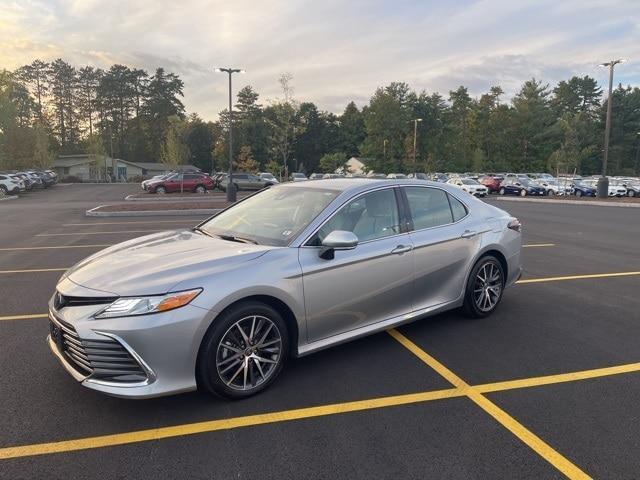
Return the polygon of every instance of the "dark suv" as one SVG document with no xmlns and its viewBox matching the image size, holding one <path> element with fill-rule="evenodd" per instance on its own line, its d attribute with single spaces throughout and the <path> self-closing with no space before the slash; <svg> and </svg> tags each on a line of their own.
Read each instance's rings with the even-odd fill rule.
<svg viewBox="0 0 640 480">
<path fill-rule="evenodd" d="M 256 191 L 272 185 L 275 183 L 252 174 L 248 173 L 239 172 L 237 173 L 233 173 L 232 178 L 233 184 L 235 185 L 236 191 L 245 190 L 252 190 Z M 227 175 L 220 180 L 218 186 L 222 191 L 226 191 L 227 187 L 229 183 Z"/>
<path fill-rule="evenodd" d="M 212 190 L 214 186 L 213 180 L 206 173 L 193 172 L 189 173 L 176 173 L 166 178 L 160 178 L 153 182 L 148 184 L 147 188 L 150 193 L 157 193 L 161 194 L 184 191 L 187 192 L 206 193 L 207 190 Z"/>
</svg>

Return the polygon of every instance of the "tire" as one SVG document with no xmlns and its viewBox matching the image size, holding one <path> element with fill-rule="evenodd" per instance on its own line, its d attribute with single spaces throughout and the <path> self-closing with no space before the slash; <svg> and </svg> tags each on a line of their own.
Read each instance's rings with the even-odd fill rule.
<svg viewBox="0 0 640 480">
<path fill-rule="evenodd" d="M 8 191 L 7 187 L 4 185 L 0 185 L 0 195 L 5 196 L 3 195 L 7 195 Z"/>
<path fill-rule="evenodd" d="M 463 309 L 467 316 L 474 318 L 484 318 L 491 314 L 498 306 L 502 298 L 505 282 L 505 277 L 504 270 L 501 263 L 493 255 L 485 255 L 476 263 L 472 269 L 468 279 L 464 298 Z M 483 283 L 481 277 L 489 278 L 490 282 Z"/>
<path fill-rule="evenodd" d="M 583 194 L 581 190 L 576 190 L 575 195 L 578 197 L 582 197 Z"/>
<path fill-rule="evenodd" d="M 552 190 L 550 188 L 547 192 L 547 196 L 554 196 L 555 194 L 556 193 Z"/>
<path fill-rule="evenodd" d="M 520 192 L 520 196 L 525 197 L 527 195 L 527 191 L 524 189 L 523 188 Z"/>
<path fill-rule="evenodd" d="M 155 193 L 162 195 L 166 194 L 166 188 L 162 186 L 158 186 L 155 190 Z"/>
<path fill-rule="evenodd" d="M 195 188 L 195 192 L 201 194 L 207 193 L 206 192 L 206 187 L 205 187 L 202 185 L 197 185 Z"/>
<path fill-rule="evenodd" d="M 289 337 L 286 325 L 280 314 L 270 306 L 260 302 L 252 301 L 236 305 L 216 318 L 206 334 L 199 352 L 196 373 L 199 386 L 211 393 L 230 399 L 240 399 L 254 395 L 265 389 L 274 382 L 282 369 L 287 357 L 289 345 Z M 256 342 L 261 340 L 260 335 L 264 336 L 265 349 L 256 348 Z M 247 345 L 244 335 L 252 343 Z M 251 328 L 256 328 L 252 339 Z M 262 363 L 258 358 L 266 361 Z"/>
<path fill-rule="evenodd" d="M 631 197 L 635 197 L 635 191 L 633 190 L 629 190 L 627 193 L 628 196 Z"/>
<path fill-rule="evenodd" d="M 505 189 L 504 188 L 500 188 L 498 192 L 499 195 L 505 195 L 506 193 Z"/>
</svg>

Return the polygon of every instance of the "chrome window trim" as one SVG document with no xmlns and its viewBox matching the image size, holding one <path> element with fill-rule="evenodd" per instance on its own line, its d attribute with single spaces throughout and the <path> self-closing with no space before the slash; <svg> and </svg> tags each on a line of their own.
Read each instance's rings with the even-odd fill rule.
<svg viewBox="0 0 640 480">
<path fill-rule="evenodd" d="M 392 190 L 399 187 L 396 183 L 392 185 L 384 185 L 361 192 L 347 199 L 333 210 L 330 216 L 325 219 L 314 231 L 303 240 L 298 248 L 315 248 L 313 249 L 323 248 L 320 246 L 306 245 L 309 240 L 328 222 L 347 204 L 367 194 L 377 191 L 388 189 Z M 358 245 L 361 245 L 376 241 L 382 240 L 408 234 L 409 231 L 405 232 L 400 232 L 394 235 L 387 236 L 358 242 Z M 392 192 L 394 195 L 394 199 L 398 213 L 398 218 L 400 221 L 400 210 L 398 202 L 394 192 Z"/>
<path fill-rule="evenodd" d="M 408 188 L 427 188 L 436 189 L 442 191 L 447 195 L 450 195 L 457 200 L 464 206 L 466 211 L 466 215 L 461 218 L 457 221 L 440 225 L 418 229 L 413 228 L 406 233 L 416 233 L 428 230 L 456 225 L 465 219 L 470 215 L 470 210 L 467 204 L 461 200 L 455 195 L 452 194 L 446 190 L 439 187 L 433 187 L 426 185 L 409 185 L 405 186 L 401 186 L 401 188 L 407 187 Z M 407 204 L 409 207 L 409 211 L 411 214 L 410 207 L 408 197 L 406 197 Z M 411 222 L 414 227 L 413 221 L 413 217 L 411 217 Z M 452 212 L 452 219 L 453 217 L 453 210 Z M 450 208 L 451 211 L 451 205 Z"/>
</svg>

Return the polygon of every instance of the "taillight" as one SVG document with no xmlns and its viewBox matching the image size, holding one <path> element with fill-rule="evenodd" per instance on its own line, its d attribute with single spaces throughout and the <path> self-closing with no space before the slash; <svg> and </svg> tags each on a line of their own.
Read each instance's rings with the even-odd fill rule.
<svg viewBox="0 0 640 480">
<path fill-rule="evenodd" d="M 517 218 L 513 218 L 509 223 L 507 227 L 512 230 L 520 233 L 522 228 L 522 226 L 520 222 Z"/>
</svg>

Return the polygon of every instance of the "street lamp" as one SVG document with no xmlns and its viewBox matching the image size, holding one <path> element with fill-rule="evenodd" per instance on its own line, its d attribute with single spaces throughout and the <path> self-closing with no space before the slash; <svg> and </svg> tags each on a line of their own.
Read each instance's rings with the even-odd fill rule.
<svg viewBox="0 0 640 480">
<path fill-rule="evenodd" d="M 414 128 L 413 149 L 413 156 L 414 178 L 416 175 L 416 148 L 417 130 L 417 126 L 418 122 L 422 122 L 424 120 L 421 118 L 417 118 L 412 120 L 414 123 Z"/>
<path fill-rule="evenodd" d="M 229 85 L 229 131 L 228 135 L 229 141 L 229 160 L 228 179 L 226 195 L 228 202 L 236 202 L 236 192 L 232 181 L 233 161 L 232 127 L 232 73 L 245 73 L 245 71 L 241 69 L 227 68 L 215 68 L 215 72 L 223 72 L 228 73 Z"/>
<path fill-rule="evenodd" d="M 625 59 L 616 59 L 599 65 L 602 67 L 609 67 L 609 83 L 607 103 L 607 109 L 604 144 L 604 152 L 601 177 L 598 181 L 597 190 L 597 197 L 604 198 L 608 197 L 608 178 L 606 177 L 608 157 L 612 108 L 612 90 L 614 70 L 615 65 L 625 62 Z"/>
<path fill-rule="evenodd" d="M 388 141 L 389 140 L 385 139 L 383 141 L 383 155 L 385 162 L 386 160 L 386 149 Z"/>
</svg>

